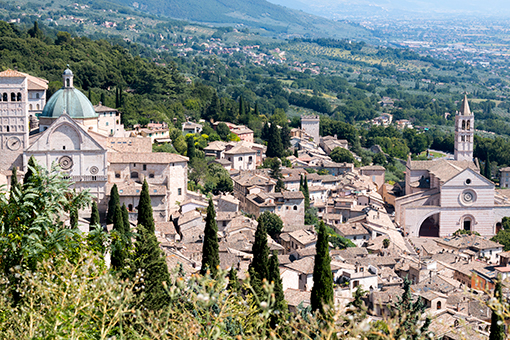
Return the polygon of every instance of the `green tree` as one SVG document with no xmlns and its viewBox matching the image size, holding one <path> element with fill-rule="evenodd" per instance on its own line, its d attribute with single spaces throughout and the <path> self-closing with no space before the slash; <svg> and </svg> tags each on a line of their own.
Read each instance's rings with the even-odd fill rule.
<svg viewBox="0 0 510 340">
<path fill-rule="evenodd" d="M 97 204 L 96 201 L 92 201 L 91 215 L 89 229 L 89 231 L 95 230 L 96 226 L 100 226 L 100 217 Z"/>
<path fill-rule="evenodd" d="M 504 251 L 510 251 L 510 229 L 502 229 L 504 230 L 500 230 L 495 236 L 491 238 L 492 241 L 497 242 L 503 245 L 504 247 Z"/>
<path fill-rule="evenodd" d="M 485 164 L 484 171 L 484 175 L 487 179 L 492 180 L 492 169 L 489 155 L 487 152 L 487 158 Z"/>
<path fill-rule="evenodd" d="M 24 179 L 23 181 L 24 185 L 30 182 L 34 170 L 33 170 L 36 165 L 36 161 L 33 155 L 29 159 L 28 164 L 27 171 L 25 174 Z"/>
<path fill-rule="evenodd" d="M 404 280 L 404 291 L 402 295 L 393 306 L 396 311 L 396 316 L 399 320 L 398 327 L 395 333 L 395 338 L 398 339 L 404 338 L 405 339 L 409 338 L 412 339 L 421 334 L 425 335 L 430 324 L 430 317 L 427 316 L 424 323 L 420 325 L 419 321 L 420 321 L 425 311 L 426 308 L 420 296 L 416 301 L 413 301 L 411 293 L 411 283 L 407 276 Z"/>
<path fill-rule="evenodd" d="M 38 23 L 39 22 L 35 21 L 33 27 L 27 31 L 27 32 L 30 37 L 39 39 L 44 38 L 44 34 L 40 28 L 38 27 Z"/>
<path fill-rule="evenodd" d="M 385 166 L 387 162 L 386 163 L 386 158 L 384 154 L 382 153 L 376 153 L 372 159 L 374 164 L 379 165 Z"/>
<path fill-rule="evenodd" d="M 78 221 L 79 217 L 78 214 L 78 210 L 76 207 L 72 207 L 69 212 L 70 222 L 70 227 L 73 228 L 78 228 Z"/>
<path fill-rule="evenodd" d="M 262 293 L 261 284 L 264 279 L 268 279 L 269 248 L 267 244 L 267 232 L 266 227 L 262 219 L 258 224 L 257 229 L 255 235 L 255 239 L 252 248 L 253 259 L 250 265 L 250 282 L 253 287 L 260 290 L 258 291 L 256 290 L 259 295 Z M 259 286 L 255 286 L 256 283 Z"/>
<path fill-rule="evenodd" d="M 264 211 L 257 219 L 258 223 L 259 223 L 263 222 L 266 227 L 267 233 L 273 238 L 277 238 L 280 234 L 283 228 L 283 223 L 280 217 L 274 213 L 268 211 Z"/>
<path fill-rule="evenodd" d="M 196 156 L 196 151 L 195 144 L 194 135 L 190 134 L 186 136 L 187 148 L 187 154 L 186 154 L 190 161 L 192 161 Z"/>
<path fill-rule="evenodd" d="M 137 224 L 144 226 L 147 231 L 153 233 L 155 232 L 155 228 L 153 215 L 153 211 L 151 203 L 151 197 L 150 199 L 148 184 L 146 180 L 144 180 L 140 197 L 138 208 L 138 220 Z"/>
<path fill-rule="evenodd" d="M 504 319 L 501 314 L 501 309 L 498 308 L 498 304 L 501 305 L 503 304 L 503 297 L 501 279 L 499 276 L 495 284 L 494 293 L 494 297 L 498 303 L 492 307 L 491 323 L 490 330 L 490 335 L 489 340 L 505 340 L 506 338 L 505 326 Z"/>
<path fill-rule="evenodd" d="M 389 247 L 390 244 L 390 240 L 388 239 L 384 239 L 383 242 L 383 248 L 385 248 L 385 249 Z"/>
<path fill-rule="evenodd" d="M 301 174 L 300 184 L 300 188 L 299 190 L 303 193 L 305 202 L 305 211 L 309 209 L 310 209 L 310 201 L 308 185 L 307 176 L 303 177 Z"/>
<path fill-rule="evenodd" d="M 12 170 L 12 172 L 10 184 L 10 189 L 9 200 L 10 202 L 14 200 L 16 196 L 20 197 L 21 193 L 22 187 L 18 181 L 17 176 L 17 168 L 15 165 Z"/>
<path fill-rule="evenodd" d="M 341 147 L 337 147 L 335 148 L 334 148 L 330 155 L 331 158 L 334 162 L 339 163 L 354 163 L 355 160 L 354 157 L 350 151 Z"/>
<path fill-rule="evenodd" d="M 127 247 L 130 248 L 132 244 L 131 239 L 131 226 L 129 220 L 129 213 L 125 204 L 122 205 L 122 209 L 123 225 L 124 225 L 123 232 L 125 239 L 124 241 Z"/>
<path fill-rule="evenodd" d="M 229 281 L 227 288 L 229 290 L 233 293 L 238 293 L 240 290 L 240 284 L 237 275 L 237 270 L 236 270 L 233 265 L 230 270 L 228 275 Z"/>
<path fill-rule="evenodd" d="M 291 146 L 291 132 L 289 127 L 288 124 L 284 124 L 282 127 L 281 132 L 280 130 L 281 142 L 284 150 L 285 150 L 289 149 Z"/>
<path fill-rule="evenodd" d="M 268 278 L 269 282 L 272 282 L 274 286 L 273 291 L 274 296 L 275 300 L 274 310 L 279 312 L 277 319 L 283 319 L 288 310 L 287 304 L 285 299 L 282 282 L 280 274 L 278 255 L 274 250 L 272 255 L 269 259 Z"/>
<path fill-rule="evenodd" d="M 218 233 L 218 229 L 216 221 L 216 215 L 213 202 L 211 197 L 207 210 L 206 223 L 204 231 L 204 237 L 202 255 L 202 259 L 201 274 L 205 275 L 209 269 L 212 276 L 216 277 L 218 272 L 218 268 L 220 264 L 219 257 Z"/>
<path fill-rule="evenodd" d="M 270 137 L 270 127 L 268 122 L 266 121 L 263 126 L 261 133 L 261 139 L 265 140 L 263 141 L 268 141 Z M 256 108 L 258 107 L 257 105 Z"/>
<path fill-rule="evenodd" d="M 332 307 L 334 302 L 333 279 L 330 262 L 328 236 L 325 229 L 324 222 L 321 221 L 317 230 L 318 236 L 316 247 L 316 253 L 314 265 L 313 280 L 314 283 L 311 294 L 311 305 L 313 311 L 318 311 L 324 315 L 326 311 L 325 305 L 326 306 Z"/>
<path fill-rule="evenodd" d="M 143 280 L 138 283 L 136 287 L 139 298 L 138 304 L 150 310 L 159 310 L 168 305 L 170 298 L 165 285 L 170 284 L 170 277 L 165 255 L 160 248 L 153 230 L 149 230 L 142 225 L 139 225 L 135 243 L 135 256 L 134 267 L 136 271 L 133 275 L 134 278 L 137 272 L 143 274 Z"/>
<path fill-rule="evenodd" d="M 226 124 L 222 122 L 220 123 L 219 123 L 216 129 L 217 134 L 220 136 L 221 140 L 226 141 L 228 138 L 229 133 L 230 135 L 230 130 Z"/>
<path fill-rule="evenodd" d="M 115 208 L 114 220 L 113 227 L 112 239 L 111 264 L 114 270 L 118 270 L 122 269 L 125 265 L 127 250 L 126 250 L 124 230 L 125 231 L 122 209 L 118 203 Z"/>
<path fill-rule="evenodd" d="M 108 203 L 108 209 L 107 213 L 106 222 L 107 224 L 111 224 L 114 222 L 115 214 L 115 207 L 120 204 L 120 199 L 117 186 L 118 185 L 114 184 L 111 189 L 110 193 L 110 197 Z"/>
<path fill-rule="evenodd" d="M 271 158 L 275 157 L 279 158 L 283 156 L 284 149 L 283 148 L 282 141 L 280 136 L 280 132 L 276 124 L 272 123 L 269 129 L 268 146 L 267 144 L 266 156 Z"/>
</svg>

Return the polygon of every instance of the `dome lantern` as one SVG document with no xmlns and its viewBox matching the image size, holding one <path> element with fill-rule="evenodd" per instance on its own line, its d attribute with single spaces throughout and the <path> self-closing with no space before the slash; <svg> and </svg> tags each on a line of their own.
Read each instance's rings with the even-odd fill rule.
<svg viewBox="0 0 510 340">
<path fill-rule="evenodd" d="M 66 69 L 63 74 L 63 88 L 73 88 L 73 77 L 74 77 L 73 73 L 69 68 L 69 64 L 68 64 Z"/>
</svg>

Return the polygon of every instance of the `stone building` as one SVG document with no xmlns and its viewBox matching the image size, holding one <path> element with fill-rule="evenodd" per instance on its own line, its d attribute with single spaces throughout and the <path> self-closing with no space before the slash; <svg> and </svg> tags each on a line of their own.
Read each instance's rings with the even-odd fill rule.
<svg viewBox="0 0 510 340">
<path fill-rule="evenodd" d="M 257 219 L 263 212 L 268 211 L 274 213 L 280 217 L 285 225 L 304 225 L 304 215 L 305 211 L 304 206 L 304 196 L 302 192 L 298 191 L 293 192 L 283 191 L 281 193 L 273 192 L 269 193 L 261 192 L 254 194 L 249 194 L 247 197 L 244 205 L 246 212 L 253 214 Z"/>
<path fill-rule="evenodd" d="M 46 91 L 48 87 L 48 81 L 46 80 L 13 70 L 7 70 L 0 73 L 0 148 L 2 156 L 0 159 L 0 169 L 4 170 L 8 170 L 15 166 L 21 169 L 23 150 L 29 146 L 29 133 L 34 124 L 36 114 L 40 113 L 46 102 Z"/>
<path fill-rule="evenodd" d="M 319 135 L 320 127 L 320 120 L 319 116 L 302 116 L 301 119 L 301 128 L 308 134 L 313 137 L 314 142 L 318 144 L 319 144 L 320 140 L 320 133 Z"/>
<path fill-rule="evenodd" d="M 442 237 L 450 235 L 460 229 L 474 231 L 486 236 L 493 236 L 496 231 L 496 225 L 505 216 L 510 216 L 510 207 L 504 198 L 495 193 L 495 184 L 481 175 L 477 160 L 473 160 L 473 143 L 474 118 L 469 108 L 467 97 L 463 100 L 461 112 L 456 114 L 455 141 L 455 160 L 442 159 L 427 161 L 414 161 L 409 157 L 406 165 L 405 184 L 405 196 L 395 199 L 395 220 L 409 236 L 429 236 Z"/>
</svg>

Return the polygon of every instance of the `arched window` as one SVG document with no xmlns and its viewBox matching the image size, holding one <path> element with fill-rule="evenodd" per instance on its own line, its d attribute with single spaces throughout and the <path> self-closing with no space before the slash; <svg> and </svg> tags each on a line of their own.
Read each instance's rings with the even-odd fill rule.
<svg viewBox="0 0 510 340">
<path fill-rule="evenodd" d="M 131 213 L 133 210 L 133 205 L 132 204 L 128 204 L 128 209 Z"/>
<path fill-rule="evenodd" d="M 38 111 L 40 109 L 40 105 L 38 104 L 36 106 Z"/>
<path fill-rule="evenodd" d="M 36 93 L 36 99 L 39 99 L 40 98 L 40 94 L 38 93 Z"/>
<path fill-rule="evenodd" d="M 467 130 L 470 130 L 470 122 L 468 119 L 467 124 Z"/>
<path fill-rule="evenodd" d="M 8 125 L 6 128 L 6 132 L 10 132 L 10 129 Z"/>
<path fill-rule="evenodd" d="M 33 110 L 33 107 L 31 103 L 29 106 L 29 110 Z"/>
<path fill-rule="evenodd" d="M 68 79 L 66 79 L 66 87 L 70 87 L 70 80 Z"/>
<path fill-rule="evenodd" d="M 297 210 L 297 206 L 295 205 L 293 208 L 293 210 Z"/>
<path fill-rule="evenodd" d="M 242 157 L 238 157 L 240 158 L 237 160 L 242 161 L 243 160 Z"/>
<path fill-rule="evenodd" d="M 437 310 L 440 310 L 442 308 L 441 301 L 438 301 L 437 304 Z"/>
<path fill-rule="evenodd" d="M 252 156 L 249 156 L 248 162 L 251 163 L 252 161 Z"/>
<path fill-rule="evenodd" d="M 22 98 L 21 93 L 17 93 L 17 101 L 22 101 Z"/>
<path fill-rule="evenodd" d="M 8 101 L 8 97 L 7 93 L 3 93 L 3 101 Z"/>
<path fill-rule="evenodd" d="M 133 179 L 137 179 L 138 177 L 138 172 L 131 172 L 130 178 Z"/>
<path fill-rule="evenodd" d="M 11 101 L 14 102 L 16 101 L 16 94 L 15 93 L 11 93 Z"/>
<path fill-rule="evenodd" d="M 466 121 L 463 120 L 462 123 L 462 129 L 465 130 L 466 128 Z"/>
</svg>

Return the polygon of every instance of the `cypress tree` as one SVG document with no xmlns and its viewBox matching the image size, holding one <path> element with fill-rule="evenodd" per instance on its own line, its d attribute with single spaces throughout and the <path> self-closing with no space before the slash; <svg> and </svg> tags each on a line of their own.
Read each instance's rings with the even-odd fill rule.
<svg viewBox="0 0 510 340">
<path fill-rule="evenodd" d="M 98 209 L 96 201 L 93 201 L 92 204 L 92 209 L 89 228 L 89 231 L 91 231 L 96 228 L 96 226 L 100 225 L 100 218 Z"/>
<path fill-rule="evenodd" d="M 117 205 L 120 205 L 120 199 L 117 186 L 118 185 L 114 184 L 111 189 L 110 194 L 110 198 L 108 204 L 108 209 L 107 213 L 106 222 L 107 224 L 111 224 L 114 223 L 114 220 L 116 208 Z"/>
<path fill-rule="evenodd" d="M 116 108 L 119 108 L 120 107 L 119 94 L 119 89 L 117 86 L 116 90 L 115 94 L 116 94 L 115 102 Z"/>
<path fill-rule="evenodd" d="M 14 200 L 14 195 L 16 192 L 20 192 L 22 188 L 18 181 L 17 176 L 17 168 L 15 165 L 12 170 L 12 172 L 10 184 L 10 194 L 9 201 L 11 204 Z"/>
<path fill-rule="evenodd" d="M 204 237 L 203 248 L 202 261 L 201 274 L 204 275 L 208 272 L 206 271 L 209 270 L 212 276 L 216 277 L 220 263 L 219 259 L 218 230 L 216 220 L 216 216 L 212 199 L 210 199 L 207 211 L 206 223 L 204 231 Z"/>
<path fill-rule="evenodd" d="M 278 256 L 276 251 L 273 251 L 273 255 L 269 258 L 269 281 L 274 283 L 274 288 L 273 293 L 275 297 L 275 304 L 274 309 L 284 314 L 287 312 L 287 304 L 284 295 L 283 287 L 280 275 L 279 264 Z"/>
<path fill-rule="evenodd" d="M 263 126 L 261 133 L 261 139 L 265 140 L 263 141 L 268 141 L 270 133 L 270 128 L 268 123 L 267 120 Z M 256 104 L 256 115 L 258 112 L 258 107 Z"/>
<path fill-rule="evenodd" d="M 30 182 L 31 179 L 33 175 L 33 170 L 36 166 L 36 162 L 34 157 L 32 155 L 29 159 L 28 163 L 27 172 L 26 172 L 24 177 L 23 184 L 25 185 Z"/>
<path fill-rule="evenodd" d="M 491 181 L 492 173 L 491 165 L 489 155 L 487 152 L 487 158 L 485 164 L 485 177 Z"/>
<path fill-rule="evenodd" d="M 506 338 L 505 333 L 505 325 L 503 317 L 493 308 L 491 318 L 490 335 L 489 340 L 503 340 Z M 501 281 L 499 277 L 498 278 L 495 285 L 494 296 L 498 301 L 501 305 L 503 302 L 503 298 Z"/>
<path fill-rule="evenodd" d="M 105 99 L 105 94 L 103 93 L 101 93 L 100 100 L 102 105 L 105 105 L 106 97 Z"/>
<path fill-rule="evenodd" d="M 196 152 L 194 136 L 193 135 L 189 135 L 186 139 L 187 143 L 187 156 L 191 162 L 196 156 Z"/>
<path fill-rule="evenodd" d="M 70 227 L 73 228 L 78 228 L 78 210 L 77 208 L 73 206 L 70 210 Z"/>
<path fill-rule="evenodd" d="M 286 124 L 284 124 L 280 132 L 281 141 L 283 149 L 286 150 L 291 147 L 291 139 L 289 126 Z"/>
<path fill-rule="evenodd" d="M 251 272 L 250 273 L 250 280 L 252 279 L 252 271 L 256 278 L 256 282 L 261 282 L 265 279 L 269 279 L 268 267 L 269 261 L 269 248 L 267 245 L 267 232 L 265 224 L 263 220 L 260 220 L 258 224 L 257 229 L 255 235 L 255 240 L 252 249 L 253 259 L 250 265 Z M 254 281 L 250 281 L 253 287 L 255 287 Z"/>
<path fill-rule="evenodd" d="M 130 233 L 131 231 L 129 219 L 129 213 L 125 205 L 126 204 L 123 204 L 122 208 L 123 226 L 124 224 L 123 232 L 125 239 L 126 246 L 129 247 L 131 246 L 131 237 Z"/>
<path fill-rule="evenodd" d="M 232 266 L 230 270 L 228 275 L 229 279 L 229 283 L 227 287 L 228 290 L 233 293 L 238 293 L 240 289 L 240 286 L 239 281 L 237 275 L 237 270 Z"/>
<path fill-rule="evenodd" d="M 170 277 L 164 253 L 160 249 L 159 244 L 153 230 L 148 230 L 142 225 L 138 225 L 138 233 L 135 244 L 135 269 L 142 272 L 144 281 L 139 283 L 135 288 L 137 293 L 145 293 L 139 304 L 150 310 L 158 310 L 168 305 L 170 298 L 164 286 L 165 284 L 170 283 Z"/>
<path fill-rule="evenodd" d="M 151 199 L 149 193 L 148 185 L 146 180 L 144 180 L 140 197 L 138 208 L 138 220 L 137 224 L 146 227 L 147 231 L 153 233 L 155 232 L 155 228 L 153 216 L 153 212 L 151 203 Z"/>
<path fill-rule="evenodd" d="M 113 230 L 116 231 L 114 239 L 112 243 L 111 264 L 113 268 L 117 270 L 123 268 L 125 264 L 126 254 L 125 244 L 124 239 L 124 222 L 122 214 L 122 209 L 118 203 L 115 208 L 114 221 Z"/>
<path fill-rule="evenodd" d="M 279 158 L 283 156 L 283 146 L 281 141 L 280 132 L 276 124 L 274 122 L 269 129 L 268 143 L 267 147 L 266 156 L 269 157 L 277 157 Z"/>
<path fill-rule="evenodd" d="M 310 199 L 308 185 L 307 176 L 305 176 L 303 182 L 303 193 L 305 197 L 305 210 L 308 210 L 310 207 Z"/>
<path fill-rule="evenodd" d="M 333 279 L 330 262 L 328 236 L 326 232 L 324 222 L 321 221 L 318 228 L 318 237 L 316 245 L 316 253 L 314 265 L 313 280 L 314 283 L 311 294 L 311 304 L 313 312 L 318 310 L 321 314 L 324 314 L 326 305 L 331 306 L 333 305 L 334 298 L 333 287 Z"/>
</svg>

